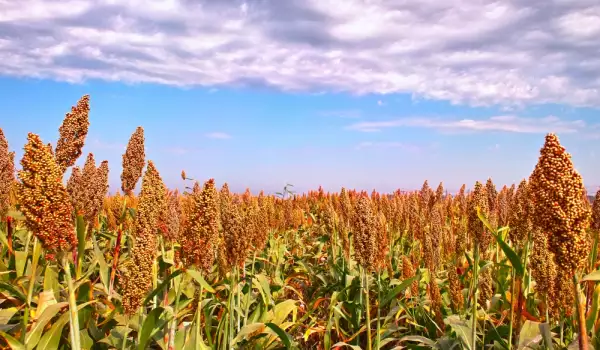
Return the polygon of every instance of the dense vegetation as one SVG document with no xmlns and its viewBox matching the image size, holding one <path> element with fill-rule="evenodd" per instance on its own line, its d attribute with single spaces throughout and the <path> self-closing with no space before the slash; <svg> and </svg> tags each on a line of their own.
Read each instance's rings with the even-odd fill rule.
<svg viewBox="0 0 600 350">
<path fill-rule="evenodd" d="M 218 189 L 213 179 L 198 181 L 181 172 L 186 192 L 167 190 L 154 163 L 145 157 L 143 128 L 135 130 L 124 153 L 121 191 L 108 197 L 108 162 L 97 163 L 90 153 L 81 169 L 74 166 L 81 154 L 88 130 L 89 97 L 85 95 L 64 119 L 57 145 L 45 144 L 38 135 L 30 134 L 17 173 L 13 155 L 0 128 L 0 336 L 2 346 L 15 349 L 277 349 L 326 349 L 350 347 L 356 349 L 450 349 L 599 348 L 600 274 L 597 270 L 600 221 L 600 190 L 591 205 L 580 177 L 556 135 L 548 133 L 531 176 L 517 186 L 497 188 L 491 179 L 448 195 L 441 184 L 434 191 L 426 181 L 419 192 L 369 193 L 341 188 L 340 193 L 326 193 L 321 189 L 304 194 L 295 194 L 287 187 L 276 195 L 231 193 L 226 183 Z M 141 191 L 133 193 L 141 177 Z"/>
</svg>

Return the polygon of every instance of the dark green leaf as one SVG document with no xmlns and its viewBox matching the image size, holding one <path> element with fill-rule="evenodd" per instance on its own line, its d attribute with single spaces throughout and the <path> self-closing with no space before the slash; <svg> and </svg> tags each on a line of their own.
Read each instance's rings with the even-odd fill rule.
<svg viewBox="0 0 600 350">
<path fill-rule="evenodd" d="M 276 324 L 272 323 L 267 323 L 264 325 L 268 327 L 272 330 L 277 334 L 279 338 L 283 343 L 284 345 L 288 350 L 292 348 L 292 343 L 290 335 L 288 334 L 278 326 Z"/>
</svg>

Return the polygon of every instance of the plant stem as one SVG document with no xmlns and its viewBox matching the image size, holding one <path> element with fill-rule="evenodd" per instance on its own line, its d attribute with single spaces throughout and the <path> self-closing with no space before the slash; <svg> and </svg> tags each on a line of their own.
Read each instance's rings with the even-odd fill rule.
<svg viewBox="0 0 600 350">
<path fill-rule="evenodd" d="M 201 322 L 202 308 L 203 292 L 203 288 L 204 287 L 200 286 L 200 292 L 198 297 L 198 301 L 196 313 L 196 325 L 195 329 L 196 335 L 196 339 L 195 343 L 196 345 L 196 349 L 200 348 L 199 344 L 203 343 L 202 336 L 202 327 Z"/>
<path fill-rule="evenodd" d="M 508 350 L 511 350 L 512 346 L 513 330 L 514 317 L 515 293 L 514 295 L 515 289 L 515 274 L 514 269 L 511 268 L 511 297 L 510 314 L 509 333 L 508 346 Z M 517 303 L 518 305 L 518 300 Z"/>
<path fill-rule="evenodd" d="M 175 331 L 178 324 L 177 317 L 179 310 L 179 304 L 181 292 L 181 286 L 184 276 L 178 276 L 179 283 L 175 287 L 176 293 L 174 309 L 174 317 L 170 329 L 170 334 L 169 339 L 168 350 L 175 350 Z M 174 283 L 175 286 L 175 280 Z"/>
<path fill-rule="evenodd" d="M 38 258 L 37 254 L 36 254 L 39 248 L 39 242 L 37 238 L 33 237 L 34 244 L 32 252 L 31 271 L 28 288 L 27 299 L 27 303 L 25 308 L 25 312 L 23 320 L 23 330 L 22 339 L 24 342 L 27 327 L 29 320 L 29 316 L 31 307 L 31 303 L 33 296 L 33 292 L 35 284 L 35 279 L 38 262 L 36 258 Z"/>
<path fill-rule="evenodd" d="M 109 300 L 110 300 L 114 286 L 114 282 L 119 258 L 121 243 L 123 232 L 121 228 L 122 227 L 119 227 L 113 255 L 113 265 L 111 271 L 109 287 L 109 294 L 108 296 Z"/>
<path fill-rule="evenodd" d="M 364 279 L 364 284 L 363 286 L 365 294 L 366 317 L 367 337 L 367 350 L 371 350 L 372 348 L 372 339 L 370 321 L 371 321 L 370 316 L 369 290 L 367 275 L 365 269 L 361 267 Z"/>
<path fill-rule="evenodd" d="M 584 310 L 584 306 L 581 299 L 581 294 L 580 296 L 581 291 L 579 286 L 579 282 L 576 272 L 573 275 L 573 282 L 576 300 L 577 308 L 578 319 L 579 333 L 579 350 L 588 350 L 588 336 L 586 326 L 585 314 Z"/>
<path fill-rule="evenodd" d="M 381 278 L 380 273 L 378 270 L 377 277 L 377 282 L 378 280 L 377 287 L 378 296 L 377 311 L 377 326 L 376 345 L 376 349 L 379 350 L 381 341 L 380 327 L 381 307 L 380 308 L 381 302 Z"/>
<path fill-rule="evenodd" d="M 129 321 L 130 321 L 128 316 L 124 316 L 126 317 L 125 329 L 124 332 L 122 345 L 121 349 L 124 350 L 126 349 L 127 337 L 129 330 Z"/>
<path fill-rule="evenodd" d="M 255 270 L 255 268 L 256 252 L 254 252 L 253 256 L 250 279 L 248 283 L 249 288 L 246 300 L 247 300 L 245 307 L 244 317 L 244 321 L 243 326 L 246 326 L 249 312 L 250 304 L 250 300 L 252 288 L 252 282 Z"/>
<path fill-rule="evenodd" d="M 71 348 L 77 350 L 81 349 L 79 326 L 78 313 L 74 287 L 70 269 L 70 265 L 67 258 L 67 254 L 62 254 L 62 261 L 68 288 L 69 300 L 70 329 L 71 344 Z"/>
<path fill-rule="evenodd" d="M 477 311 L 478 303 L 477 298 L 478 284 L 479 252 L 479 248 L 477 242 L 475 242 L 474 247 L 473 277 L 473 289 L 472 312 L 472 323 L 473 321 L 471 339 L 473 348 L 477 348 L 476 343 L 477 345 Z"/>
<path fill-rule="evenodd" d="M 230 274 L 230 282 L 229 305 L 229 316 L 228 314 L 229 319 L 228 340 L 228 348 L 232 348 L 233 340 L 234 320 L 235 296 L 234 292 L 235 288 L 235 278 L 237 267 L 234 267 Z"/>
<path fill-rule="evenodd" d="M 237 286 L 237 301 L 236 301 L 238 310 L 239 309 L 241 309 L 241 296 L 242 290 L 241 286 Z M 241 316 L 239 312 L 236 313 L 237 323 L 237 327 L 236 329 L 238 333 L 240 330 L 240 318 Z M 240 268 L 236 269 L 236 273 L 237 277 L 236 276 L 236 281 L 241 281 L 240 276 Z M 245 272 L 245 268 L 244 266 L 244 270 Z"/>
</svg>

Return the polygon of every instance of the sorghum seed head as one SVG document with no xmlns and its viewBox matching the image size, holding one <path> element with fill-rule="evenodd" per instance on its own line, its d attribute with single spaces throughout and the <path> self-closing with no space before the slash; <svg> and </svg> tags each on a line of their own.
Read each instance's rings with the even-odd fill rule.
<svg viewBox="0 0 600 350">
<path fill-rule="evenodd" d="M 599 189 L 596 193 L 595 198 L 593 202 L 592 208 L 591 227 L 592 229 L 596 230 L 600 230 L 600 191 Z"/>
<path fill-rule="evenodd" d="M 14 171 L 14 153 L 9 152 L 8 144 L 2 129 L 0 127 L 0 221 L 2 221 L 7 212 L 10 205 L 10 196 L 11 188 L 15 180 Z"/>
<path fill-rule="evenodd" d="M 152 161 L 149 161 L 142 183 L 135 225 L 135 242 L 130 258 L 123 266 L 123 276 L 121 280 L 123 306 L 126 314 L 131 315 L 139 309 L 144 298 L 151 288 L 152 284 L 152 266 L 157 253 L 156 229 L 158 220 L 165 205 L 165 193 L 166 189 L 159 174 Z"/>
<path fill-rule="evenodd" d="M 555 134 L 551 133 L 546 136 L 545 143 L 541 150 L 538 162 L 530 177 L 529 183 L 534 205 L 534 224 L 550 235 L 549 242 L 549 248 L 555 255 L 557 268 L 571 276 L 575 270 L 584 266 L 587 260 L 589 247 L 586 232 L 590 217 L 590 210 L 583 205 L 582 196 L 584 187 L 582 177 L 574 168 L 570 155 L 560 143 L 558 138 Z"/>
<path fill-rule="evenodd" d="M 20 181 L 18 192 L 19 201 L 21 205 L 20 209 L 25 217 L 27 226 L 34 233 L 49 252 L 69 252 L 78 244 L 72 220 L 72 207 L 69 196 L 62 182 L 62 171 L 47 148 L 37 134 L 29 133 L 24 155 L 21 161 L 22 169 L 18 174 Z"/>
<path fill-rule="evenodd" d="M 121 187 L 125 195 L 131 193 L 134 189 L 142 173 L 145 163 L 144 135 L 144 131 L 142 127 L 138 127 L 133 134 L 132 134 L 127 146 L 126 151 L 123 155 L 122 160 L 123 168 L 121 176 L 122 185 Z"/>
<path fill-rule="evenodd" d="M 527 182 L 522 180 L 517 189 L 516 193 L 513 197 L 513 202 L 511 206 L 511 219 L 510 217 L 511 226 L 509 233 L 509 237 L 515 246 L 521 248 L 528 234 L 533 231 L 533 204 L 531 200 Z"/>
<path fill-rule="evenodd" d="M 355 253 L 357 262 L 364 268 L 369 271 L 375 270 L 375 255 L 377 247 L 377 233 L 376 235 L 377 225 L 376 218 L 372 209 L 371 201 L 367 194 L 363 193 L 360 197 L 356 205 L 353 220 L 353 233 Z"/>
<path fill-rule="evenodd" d="M 486 194 L 486 190 L 479 181 L 477 181 L 474 188 L 469 204 L 468 215 L 468 231 L 473 234 L 481 252 L 485 252 L 491 242 L 492 237 L 483 223 L 479 218 L 477 214 L 477 208 L 479 208 L 480 212 L 487 216 L 488 214 L 488 199 Z"/>
<path fill-rule="evenodd" d="M 56 162 L 63 173 L 65 169 L 73 165 L 77 159 L 81 156 L 86 137 L 88 132 L 89 124 L 89 95 L 84 95 L 78 102 L 76 106 L 72 107 L 71 112 L 67 113 L 59 130 L 60 137 L 57 142 L 55 153 Z"/>
<path fill-rule="evenodd" d="M 199 185 L 196 181 L 192 195 L 193 204 L 188 221 L 188 229 L 183 238 L 183 254 L 184 260 L 190 264 L 194 264 L 205 271 L 210 271 L 214 261 L 219 243 L 219 202 L 218 193 L 215 187 L 214 179 L 209 179 L 204 185 L 201 191 Z"/>
</svg>

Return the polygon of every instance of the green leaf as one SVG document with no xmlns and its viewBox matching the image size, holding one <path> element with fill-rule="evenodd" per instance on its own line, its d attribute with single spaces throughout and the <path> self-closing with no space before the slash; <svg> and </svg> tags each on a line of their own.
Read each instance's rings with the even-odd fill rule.
<svg viewBox="0 0 600 350">
<path fill-rule="evenodd" d="M 38 343 L 41 337 L 43 331 L 45 327 L 58 312 L 62 309 L 68 307 L 68 302 L 60 302 L 52 305 L 48 305 L 35 321 L 35 324 L 25 337 L 25 343 L 28 349 L 33 349 Z"/>
<path fill-rule="evenodd" d="M 282 324 L 288 316 L 292 311 L 296 311 L 297 307 L 297 301 L 292 299 L 288 299 L 276 305 L 273 309 L 273 317 L 271 321 L 276 324 Z"/>
<path fill-rule="evenodd" d="M 586 327 L 589 333 L 593 330 L 595 322 L 597 320 L 600 309 L 600 284 L 597 284 L 594 290 L 591 308 L 590 307 L 590 312 L 586 320 Z"/>
<path fill-rule="evenodd" d="M 78 242 L 77 254 L 77 264 L 79 265 L 82 263 L 84 254 L 85 253 L 86 239 L 87 226 L 82 215 L 77 215 L 76 224 L 76 230 Z"/>
<path fill-rule="evenodd" d="M 19 290 L 13 285 L 9 283 L 5 282 L 0 282 L 0 291 L 5 291 L 9 292 L 12 296 L 18 299 L 22 302 L 25 303 L 27 298 L 26 297 L 24 293 Z"/>
<path fill-rule="evenodd" d="M 274 323 L 266 323 L 265 325 L 276 333 L 281 341 L 282 341 L 284 345 L 288 350 L 292 348 L 292 345 L 291 336 Z"/>
<path fill-rule="evenodd" d="M 183 270 L 177 270 L 172 273 L 156 288 L 146 297 L 142 305 L 145 305 L 157 295 L 165 288 L 169 286 L 171 280 L 172 280 L 183 273 Z"/>
<path fill-rule="evenodd" d="M 434 347 L 435 343 L 436 342 L 426 337 L 415 335 L 408 335 L 410 336 L 405 336 L 398 341 L 401 343 L 407 341 L 416 342 L 430 347 Z"/>
<path fill-rule="evenodd" d="M 241 329 L 233 340 L 232 345 L 233 345 L 237 344 L 240 340 L 245 339 L 250 335 L 258 331 L 262 331 L 264 329 L 265 325 L 264 323 L 257 323 L 259 322 L 255 323 L 248 324 Z"/>
<path fill-rule="evenodd" d="M 530 320 L 526 320 L 521 329 L 519 337 L 518 350 L 523 349 L 530 348 L 534 345 L 539 343 L 542 339 L 540 332 L 540 326 L 539 328 L 540 323 L 531 321 Z"/>
<path fill-rule="evenodd" d="M 186 269 L 186 274 L 193 278 L 196 282 L 200 284 L 204 290 L 209 292 L 211 293 L 215 293 L 215 291 L 204 279 L 199 271 L 195 270 L 188 269 L 187 271 Z"/>
<path fill-rule="evenodd" d="M 344 342 L 338 342 L 332 346 L 332 349 L 339 348 L 337 347 L 342 347 L 344 346 L 349 347 L 355 350 L 361 350 L 363 349 L 359 346 L 353 345 L 348 344 Z"/>
<path fill-rule="evenodd" d="M 59 275 L 58 270 L 55 266 L 46 266 L 44 274 L 43 291 L 53 291 L 56 299 L 58 298 L 60 289 L 60 284 L 58 278 Z"/>
<path fill-rule="evenodd" d="M 596 270 L 591 273 L 585 276 L 581 279 L 582 283 L 584 281 L 590 281 L 599 282 L 600 280 L 600 270 Z"/>
<path fill-rule="evenodd" d="M 458 315 L 453 315 L 446 318 L 444 322 L 449 325 L 462 341 L 466 348 L 470 350 L 473 350 L 474 348 L 471 337 L 472 332 L 472 328 L 466 321 L 461 319 Z"/>
<path fill-rule="evenodd" d="M 18 310 L 15 306 L 10 308 L 4 309 L 0 309 L 0 325 L 7 325 L 11 319 Z"/>
<path fill-rule="evenodd" d="M 547 323 L 540 323 L 539 327 L 540 329 L 540 333 L 541 333 L 544 340 L 545 345 L 548 350 L 553 350 L 553 346 L 551 330 L 550 325 Z"/>
<path fill-rule="evenodd" d="M 150 340 L 152 339 L 153 335 L 162 329 L 167 322 L 166 318 L 160 318 L 165 309 L 162 307 L 157 307 L 148 313 L 144 320 L 139 338 L 139 342 L 138 349 L 142 350 L 148 348 Z"/>
<path fill-rule="evenodd" d="M 15 266 L 17 277 L 19 277 L 23 276 L 28 255 L 27 252 L 21 251 L 16 251 L 14 252 L 15 256 Z"/>
<path fill-rule="evenodd" d="M 524 267 L 520 258 L 516 252 L 505 242 L 495 229 L 493 229 L 485 217 L 480 211 L 477 207 L 477 214 L 480 219 L 488 229 L 494 237 L 505 254 L 510 261 L 512 266 L 515 271 L 515 274 L 519 276 L 523 276 L 525 271 Z"/>
<path fill-rule="evenodd" d="M 80 340 L 82 349 L 88 350 L 92 348 L 94 344 L 94 342 L 93 340 L 88 333 L 89 332 L 85 329 L 84 329 L 80 331 Z"/>
<path fill-rule="evenodd" d="M 394 298 L 396 298 L 398 294 L 402 292 L 412 284 L 412 283 L 420 278 L 419 273 L 415 276 L 410 278 L 403 281 L 398 285 L 391 290 L 382 301 L 381 306 L 383 307 L 390 303 Z"/>
<path fill-rule="evenodd" d="M 11 348 L 11 349 L 16 350 L 26 350 L 25 346 L 20 342 L 16 339 L 10 335 L 4 332 L 0 331 L 0 336 L 2 336 L 6 341 Z"/>
<path fill-rule="evenodd" d="M 64 327 L 69 321 L 69 313 L 67 312 L 60 316 L 58 320 L 52 325 L 51 329 L 46 332 L 42 337 L 38 343 L 37 350 L 49 350 L 58 349 L 61 338 L 62 332 Z"/>
<path fill-rule="evenodd" d="M 65 312 L 60 316 L 48 331 L 46 331 L 39 341 L 36 350 L 54 350 L 58 348 L 61 338 L 62 331 L 64 327 L 69 321 L 69 312 Z M 91 301 L 84 303 L 77 306 L 77 310 L 79 311 L 88 306 L 97 302 L 98 301 Z"/>
<path fill-rule="evenodd" d="M 100 270 L 99 273 L 102 282 L 108 294 L 109 282 L 109 268 L 107 263 L 102 252 L 99 248 L 95 235 L 91 234 L 92 241 L 94 246 L 94 257 L 98 262 Z"/>
</svg>

